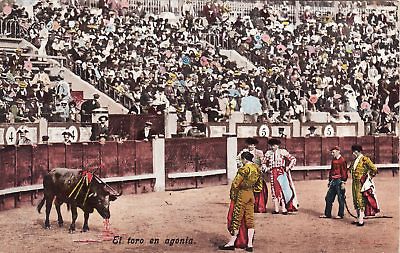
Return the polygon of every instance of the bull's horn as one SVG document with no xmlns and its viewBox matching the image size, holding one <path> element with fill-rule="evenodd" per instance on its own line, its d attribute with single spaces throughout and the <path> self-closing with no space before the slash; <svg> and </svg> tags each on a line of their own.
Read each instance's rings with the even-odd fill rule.
<svg viewBox="0 0 400 253">
<path fill-rule="evenodd" d="M 92 193 L 94 192 L 90 193 L 88 197 L 96 197 L 97 196 L 96 192 Z"/>
<path fill-rule="evenodd" d="M 121 186 L 119 188 L 118 195 L 116 196 L 121 196 L 123 194 L 123 190 Z"/>
<path fill-rule="evenodd" d="M 115 191 L 115 190 L 113 191 L 118 193 L 117 194 L 111 193 L 109 194 L 116 197 L 117 197 L 121 196 L 123 192 L 122 190 L 122 186 L 120 189 L 120 191 L 117 191 L 119 192 Z"/>
<path fill-rule="evenodd" d="M 109 194 L 116 197 L 118 197 L 122 195 L 122 189 L 119 193 L 118 191 L 118 194 Z"/>
<path fill-rule="evenodd" d="M 105 188 L 108 188 L 107 192 L 108 191 L 110 195 L 115 196 L 117 197 L 122 195 L 122 188 L 121 186 L 117 187 L 121 190 L 119 191 L 115 190 L 114 188 L 107 184 L 105 184 Z"/>
</svg>

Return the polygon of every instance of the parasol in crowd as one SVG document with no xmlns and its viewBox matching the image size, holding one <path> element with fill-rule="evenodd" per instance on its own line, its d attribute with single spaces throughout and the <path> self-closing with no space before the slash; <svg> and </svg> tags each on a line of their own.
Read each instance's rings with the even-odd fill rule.
<svg viewBox="0 0 400 253">
<path fill-rule="evenodd" d="M 271 41 L 271 39 L 269 35 L 267 34 L 263 34 L 261 37 L 262 41 L 264 41 L 266 43 L 270 43 Z"/>
<path fill-rule="evenodd" d="M 340 94 L 336 94 L 332 97 L 335 99 L 340 99 L 342 96 Z"/>
<path fill-rule="evenodd" d="M 318 96 L 316 95 L 311 95 L 309 99 L 309 101 L 312 105 L 313 104 L 317 103 L 318 99 Z"/>
<path fill-rule="evenodd" d="M 189 57 L 185 55 L 182 57 L 182 63 L 186 65 L 189 65 L 191 61 Z"/>
<path fill-rule="evenodd" d="M 241 106 L 241 110 L 243 113 L 252 115 L 257 114 L 261 114 L 262 112 L 262 106 L 260 102 L 259 98 L 252 96 L 248 96 L 243 98 L 242 97 Z"/>
<path fill-rule="evenodd" d="M 284 53 L 282 52 L 286 51 L 286 47 L 284 45 L 280 44 L 276 47 L 279 54 L 280 53 Z"/>
<path fill-rule="evenodd" d="M 239 97 L 240 96 L 240 92 L 236 89 L 228 89 L 229 95 L 230 96 L 235 97 Z"/>
<path fill-rule="evenodd" d="M 200 58 L 200 62 L 201 66 L 204 66 L 202 67 L 207 66 L 209 65 L 209 63 L 207 57 L 203 56 Z"/>
<path fill-rule="evenodd" d="M 387 114 L 390 114 L 391 110 L 389 106 L 386 104 L 384 104 L 382 109 L 382 113 L 383 112 Z"/>
<path fill-rule="evenodd" d="M 31 63 L 30 59 L 26 60 L 28 61 L 24 61 L 24 69 L 28 71 L 31 71 L 32 69 L 32 61 Z"/>
<path fill-rule="evenodd" d="M 312 54 L 316 52 L 316 48 L 313 46 L 306 46 L 306 47 L 310 54 Z"/>
<path fill-rule="evenodd" d="M 363 101 L 360 106 L 361 109 L 365 110 L 366 109 L 370 109 L 371 106 L 368 102 L 364 101 Z"/>
</svg>

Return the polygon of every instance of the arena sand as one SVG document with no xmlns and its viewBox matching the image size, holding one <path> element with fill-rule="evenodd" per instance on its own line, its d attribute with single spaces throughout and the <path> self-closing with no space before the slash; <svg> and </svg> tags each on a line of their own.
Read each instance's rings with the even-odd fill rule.
<svg viewBox="0 0 400 253">
<path fill-rule="evenodd" d="M 14 209 L 0 212 L 0 252 L 30 252 L 83 252 L 87 253 L 106 252 L 146 252 L 150 253 L 173 252 L 190 252 L 199 253 L 218 252 L 217 247 L 226 242 L 229 236 L 225 226 L 229 200 L 229 185 L 198 189 L 170 192 L 161 192 L 136 195 L 124 195 L 111 204 L 111 233 L 103 233 L 103 219 L 96 213 L 92 214 L 89 221 L 90 233 L 81 233 L 83 214 L 80 210 L 75 234 L 68 234 L 71 217 L 64 204 L 62 210 L 65 224 L 63 228 L 58 228 L 54 206 L 51 215 L 51 230 L 43 229 L 45 215 L 43 209 L 42 214 L 38 214 L 34 206 Z M 390 219 L 367 219 L 363 228 L 349 224 L 354 220 L 347 212 L 344 220 L 320 219 L 325 204 L 324 199 L 327 188 L 327 180 L 303 181 L 296 181 L 296 188 L 301 208 L 296 215 L 271 215 L 271 199 L 268 203 L 268 214 L 256 214 L 256 231 L 254 245 L 254 252 L 271 253 L 301 252 L 308 253 L 318 252 L 335 253 L 345 252 L 386 253 L 399 253 L 399 177 L 377 175 L 376 182 L 379 203 L 384 214 L 394 217 Z M 350 181 L 347 185 L 347 197 L 350 208 L 354 214 L 350 193 Z M 336 214 L 338 205 L 336 201 L 332 215 Z M 237 248 L 236 252 L 246 252 Z"/>
</svg>

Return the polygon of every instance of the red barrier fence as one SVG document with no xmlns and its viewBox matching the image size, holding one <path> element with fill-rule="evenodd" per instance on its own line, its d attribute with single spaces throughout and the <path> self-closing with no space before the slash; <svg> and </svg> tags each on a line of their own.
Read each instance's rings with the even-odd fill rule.
<svg viewBox="0 0 400 253">
<path fill-rule="evenodd" d="M 354 144 L 360 144 L 363 148 L 363 153 L 371 158 L 374 163 L 381 164 L 391 164 L 399 162 L 399 156 L 398 152 L 399 142 L 399 138 L 395 136 L 380 136 L 376 137 L 372 136 L 365 136 L 361 137 L 312 137 L 308 138 L 302 137 L 298 137 L 285 139 L 281 139 L 281 147 L 285 148 L 296 157 L 298 166 L 329 165 L 331 161 L 330 149 L 335 146 L 340 146 L 342 155 L 347 161 L 351 161 L 355 158 L 352 155 L 351 146 Z M 256 147 L 264 152 L 268 149 L 268 138 L 255 138 L 260 142 Z M 238 151 L 239 151 L 246 147 L 245 140 L 247 139 L 242 138 L 238 140 Z"/>
<path fill-rule="evenodd" d="M 204 187 L 211 185 L 218 185 L 227 183 L 226 172 L 220 174 L 221 170 L 227 170 L 227 149 L 226 138 L 189 139 L 185 138 L 178 138 L 176 139 L 167 139 L 165 143 L 166 190 L 172 190 Z M 177 175 L 180 173 L 186 173 L 183 175 Z"/>
<path fill-rule="evenodd" d="M 98 143 L 74 143 L 70 145 L 58 144 L 41 144 L 33 146 L 29 145 L 21 146 L 4 146 L 0 151 L 0 171 L 2 175 L 0 178 L 0 190 L 8 189 L 27 186 L 41 185 L 43 181 L 43 175 L 47 173 L 51 168 L 60 167 L 65 167 L 77 169 L 83 168 L 93 169 L 98 168 L 97 173 L 103 178 L 120 176 L 149 174 L 153 173 L 152 152 L 152 147 L 150 142 L 127 141 L 123 143 L 108 142 L 103 145 Z M 13 194 L 0 196 L 0 210 L 18 206 L 23 202 L 28 201 L 32 203 L 37 201 L 37 197 L 35 193 L 27 192 L 23 194 Z M 154 179 L 138 180 L 134 182 L 129 182 L 119 183 L 116 187 L 121 187 L 125 193 L 140 193 L 154 190 Z"/>
<path fill-rule="evenodd" d="M 159 161 L 153 166 L 153 148 L 151 142 L 127 141 L 122 143 L 116 142 L 108 142 L 101 144 L 96 142 L 84 143 L 74 143 L 70 145 L 58 144 L 47 144 L 19 146 L 3 146 L 0 150 L 0 210 L 17 207 L 25 202 L 34 203 L 39 199 L 37 194 L 40 189 L 44 174 L 49 170 L 56 167 L 80 168 L 84 167 L 90 169 L 99 168 L 97 172 L 102 178 L 108 179 L 125 193 L 139 193 L 154 191 L 157 176 L 153 169 L 160 171 L 156 166 Z M 165 190 L 175 190 L 206 187 L 205 186 L 227 184 L 227 165 L 228 157 L 227 137 L 220 138 L 187 138 L 165 139 L 164 153 L 165 177 Z M 329 165 L 331 160 L 329 149 L 337 144 L 341 147 L 343 156 L 349 161 L 353 159 L 350 146 L 356 143 L 363 145 L 364 154 L 368 155 L 376 164 L 396 164 L 399 160 L 398 150 L 399 142 L 398 137 L 381 137 L 366 136 L 366 137 L 292 138 L 282 139 L 282 147 L 286 147 L 297 159 L 297 166 L 310 166 L 297 174 L 296 179 L 305 179 L 324 178 L 325 170 L 317 167 L 321 165 Z M 266 151 L 268 138 L 259 138 L 258 148 Z M 240 138 L 237 143 L 238 152 L 246 146 L 245 139 Z"/>
</svg>

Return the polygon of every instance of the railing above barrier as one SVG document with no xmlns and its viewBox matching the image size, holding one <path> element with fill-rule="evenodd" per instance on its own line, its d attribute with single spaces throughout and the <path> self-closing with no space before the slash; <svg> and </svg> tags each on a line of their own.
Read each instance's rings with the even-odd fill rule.
<svg viewBox="0 0 400 253">
<path fill-rule="evenodd" d="M 302 171 L 319 170 L 330 170 L 332 166 L 328 165 L 322 165 L 320 166 L 296 166 L 291 170 L 296 171 Z M 375 166 L 379 169 L 399 169 L 400 165 L 397 163 L 392 163 L 390 164 L 375 164 Z"/>
<path fill-rule="evenodd" d="M 67 59 L 66 57 L 60 56 L 41 55 L 37 54 L 31 54 L 27 53 L 29 54 L 22 54 L 23 57 L 27 57 L 27 58 L 31 57 L 34 58 L 54 60 L 55 61 L 50 61 L 51 67 L 61 67 L 61 68 L 66 65 Z"/>
<path fill-rule="evenodd" d="M 347 1 L 290 1 L 286 2 L 278 1 L 254 1 L 250 2 L 242 1 L 224 1 L 223 4 L 222 11 L 227 13 L 233 17 L 250 15 L 251 11 L 256 7 L 262 9 L 266 3 L 270 11 L 277 12 L 284 11 L 291 21 L 294 22 L 296 18 L 296 14 L 302 14 L 305 10 L 322 15 L 328 14 L 333 15 L 340 11 L 356 11 L 357 13 L 368 12 L 374 9 L 396 10 L 396 6 L 368 5 L 367 1 L 362 3 Z M 121 10 L 126 9 L 131 11 L 139 8 L 143 9 L 146 13 L 151 13 L 157 15 L 163 12 L 172 12 L 176 14 L 182 15 L 185 10 L 189 11 L 194 17 L 201 16 L 205 5 L 214 1 L 202 0 L 193 0 L 189 2 L 185 0 L 123 0 L 114 7 Z M 80 4 L 91 8 L 101 8 L 100 0 L 89 0 L 85 1 L 81 1 Z M 74 5 L 76 2 L 67 0 L 62 4 L 70 5 Z"/>
<path fill-rule="evenodd" d="M 155 179 L 155 175 L 153 174 L 148 174 L 144 175 L 129 176 L 121 177 L 114 177 L 102 178 L 101 180 L 106 183 L 118 183 L 132 181 L 146 180 L 151 179 Z M 43 190 L 43 184 L 38 184 L 34 185 L 24 186 L 18 187 L 14 187 L 2 190 L 0 190 L 0 196 L 1 196 L 18 193 L 34 191 Z"/>
<path fill-rule="evenodd" d="M 332 122 L 324 123 L 310 122 L 302 123 L 299 121 L 293 121 L 289 123 L 243 123 L 243 114 L 242 117 L 235 118 L 231 118 L 229 123 L 227 122 L 209 122 L 205 123 L 206 129 L 206 137 L 221 137 L 226 133 L 235 133 L 239 138 L 252 137 L 299 137 L 314 136 L 325 137 L 359 137 L 368 135 L 369 136 L 378 136 L 378 134 L 373 133 L 369 124 L 364 124 L 364 122 Z M 394 132 L 386 134 L 383 136 L 397 136 L 398 127 L 394 124 Z"/>
<path fill-rule="evenodd" d="M 11 38 L 24 38 L 27 34 L 27 29 L 20 25 L 22 20 L 8 19 L 0 19 L 0 35 L 2 35 Z"/>
</svg>

